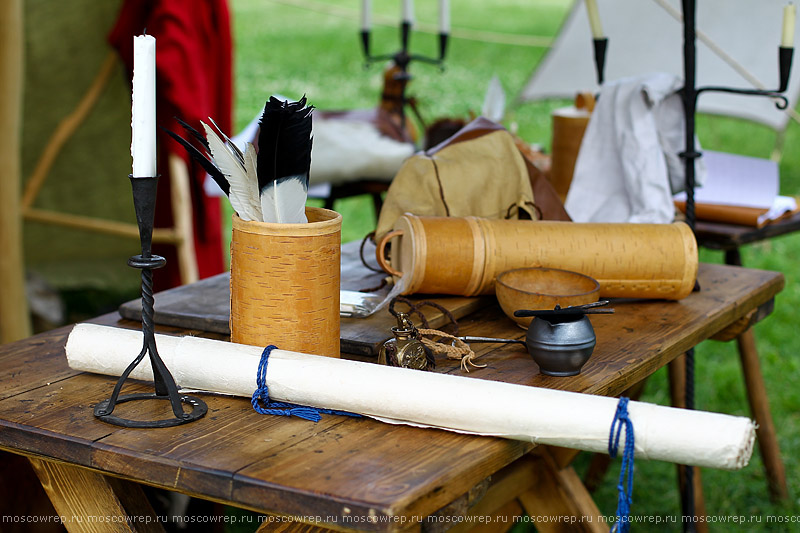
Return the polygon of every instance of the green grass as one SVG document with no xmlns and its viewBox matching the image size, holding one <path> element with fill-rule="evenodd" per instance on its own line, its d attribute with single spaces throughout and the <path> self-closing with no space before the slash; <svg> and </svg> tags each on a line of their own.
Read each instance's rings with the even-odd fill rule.
<svg viewBox="0 0 800 533">
<path fill-rule="evenodd" d="M 236 47 L 236 125 L 240 128 L 252 118 L 270 93 L 281 93 L 294 98 L 306 93 L 311 103 L 322 109 L 348 109 L 374 106 L 379 96 L 382 65 L 364 68 L 358 40 L 357 1 L 327 0 L 321 5 L 350 9 L 354 18 L 349 19 L 264 0 L 233 0 Z M 713 515 L 750 515 L 764 517 L 761 524 L 749 524 L 746 531 L 784 531 L 788 528 L 766 523 L 766 515 L 800 515 L 798 460 L 794 452 L 800 445 L 800 392 L 795 383 L 800 372 L 800 339 L 795 322 L 800 296 L 795 258 L 800 257 L 800 236 L 792 235 L 743 248 L 743 261 L 748 267 L 782 271 L 786 277 L 786 288 L 777 298 L 775 312 L 756 327 L 758 345 L 792 496 L 788 504 L 776 505 L 768 500 L 761 460 L 756 450 L 749 466 L 740 472 L 702 471 L 708 512 Z M 496 73 L 500 78 L 512 103 L 543 53 L 544 49 L 452 39 L 445 72 L 420 63 L 410 66 L 414 78 L 409 92 L 417 97 L 425 120 L 441 116 L 465 116 L 480 109 L 488 81 Z M 453 7 L 452 27 L 526 35 L 555 35 L 569 2 L 561 0 L 543 2 L 459 0 Z M 735 344 L 709 341 L 697 347 L 697 408 L 739 415 L 749 415 Z M 704 148 L 768 158 L 775 143 L 775 134 L 766 128 L 740 120 L 703 116 L 698 119 L 698 133 Z M 680 513 L 673 464 L 637 460 L 633 510 L 635 514 L 673 516 Z M 565 102 L 540 102 L 509 109 L 507 125 L 515 122 L 523 139 L 549 146 L 550 110 Z M 357 197 L 337 204 L 336 209 L 344 214 L 343 241 L 358 239 L 375 226 L 370 199 Z M 800 194 L 800 125 L 793 123 L 788 128 L 781 167 L 782 194 Z M 603 514 L 612 514 L 616 507 L 617 462 L 596 498 Z M 375 51 L 394 52 L 398 44 L 396 28 L 377 27 L 372 36 Z M 666 374 L 661 370 L 651 378 L 644 400 L 668 404 Z M 434 36 L 414 33 L 411 47 L 418 53 L 435 54 Z M 417 3 L 417 17 L 422 22 L 436 23 L 435 2 Z M 374 13 L 396 18 L 398 1 L 374 0 Z M 719 252 L 702 251 L 702 261 L 723 262 Z M 712 525 L 711 531 L 737 531 L 736 527 Z M 647 531 L 677 531 L 675 524 L 660 529 L 648 526 Z"/>
</svg>

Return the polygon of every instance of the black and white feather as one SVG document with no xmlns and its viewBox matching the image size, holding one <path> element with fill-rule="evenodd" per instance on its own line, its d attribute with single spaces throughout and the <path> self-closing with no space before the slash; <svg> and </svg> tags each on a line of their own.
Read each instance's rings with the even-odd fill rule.
<svg viewBox="0 0 800 533">
<path fill-rule="evenodd" d="M 241 151 L 209 116 L 210 125 L 201 122 L 204 134 L 179 119 L 178 121 L 187 133 L 188 140 L 169 130 L 164 130 L 185 148 L 189 154 L 213 178 L 228 197 L 233 208 L 242 220 L 287 223 L 307 223 L 305 213 L 311 156 L 311 113 L 314 106 L 307 106 L 305 97 L 298 102 L 282 101 L 272 97 L 267 103 L 261 118 L 258 151 L 251 142 Z"/>
<path fill-rule="evenodd" d="M 305 96 L 298 102 L 281 101 L 271 96 L 266 105 L 260 122 L 259 145 L 257 161 L 258 184 L 262 214 L 264 222 L 297 223 L 306 223 L 305 209 L 309 180 L 312 140 L 312 114 L 313 106 L 307 106 Z"/>
</svg>

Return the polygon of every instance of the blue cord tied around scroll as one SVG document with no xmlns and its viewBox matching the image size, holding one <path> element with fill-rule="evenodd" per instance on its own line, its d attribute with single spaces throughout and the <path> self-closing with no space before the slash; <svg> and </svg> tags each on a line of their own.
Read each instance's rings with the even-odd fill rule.
<svg viewBox="0 0 800 533">
<path fill-rule="evenodd" d="M 618 506 L 616 512 L 616 524 L 612 530 L 621 533 L 627 533 L 630 529 L 630 516 L 632 501 L 634 466 L 634 433 L 633 424 L 628 413 L 628 407 L 629 399 L 625 397 L 620 397 L 611 427 L 608 448 L 610 457 L 615 458 L 618 452 L 620 438 L 623 426 L 625 427 L 626 437 L 623 450 L 622 463 L 618 485 Z"/>
<path fill-rule="evenodd" d="M 270 401 L 268 388 L 266 384 L 266 374 L 269 356 L 274 349 L 278 348 L 273 345 L 269 345 L 263 350 L 259 364 L 257 379 L 257 388 L 252 396 L 251 403 L 255 411 L 261 414 L 277 415 L 282 416 L 294 416 L 311 421 L 318 422 L 321 418 L 320 414 L 333 414 L 357 417 L 362 416 L 357 414 L 348 412 L 304 406 L 284 402 Z"/>
</svg>

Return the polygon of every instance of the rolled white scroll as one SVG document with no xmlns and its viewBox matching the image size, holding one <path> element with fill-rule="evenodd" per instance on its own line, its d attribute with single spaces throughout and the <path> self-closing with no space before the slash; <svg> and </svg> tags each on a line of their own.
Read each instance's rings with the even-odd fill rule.
<svg viewBox="0 0 800 533">
<path fill-rule="evenodd" d="M 593 452 L 607 452 L 610 428 L 618 403 L 616 399 L 443 374 L 439 374 L 303 354 L 275 349 L 270 356 L 266 377 L 271 399 L 324 408 L 349 411 L 409 424 L 429 426 L 452 431 L 490 435 Z M 672 408 L 630 401 L 628 411 L 634 426 L 636 457 L 712 468 L 739 469 L 747 464 L 751 455 L 755 436 L 755 424 L 748 418 Z M 256 387 L 256 376 L 262 348 L 200 338 L 157 335 L 158 351 L 180 387 L 250 397 Z M 142 332 L 80 323 L 75 326 L 67 341 L 66 354 L 70 367 L 76 370 L 119 376 L 141 348 Z M 152 380 L 150 365 L 144 362 L 130 376 L 137 379 Z"/>
</svg>

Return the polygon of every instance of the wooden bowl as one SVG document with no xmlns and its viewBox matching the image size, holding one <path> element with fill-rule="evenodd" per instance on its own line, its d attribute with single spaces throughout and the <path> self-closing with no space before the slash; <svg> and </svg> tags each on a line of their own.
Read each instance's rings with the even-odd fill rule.
<svg viewBox="0 0 800 533">
<path fill-rule="evenodd" d="M 523 328 L 527 328 L 534 317 L 514 317 L 513 312 L 522 309 L 538 310 L 543 309 L 552 309 L 557 305 L 564 307 L 587 304 L 597 301 L 600 285 L 595 279 L 579 273 L 557 269 L 537 267 L 533 268 L 523 268 L 506 271 L 497 276 L 495 288 L 497 298 L 505 314 Z"/>
</svg>

